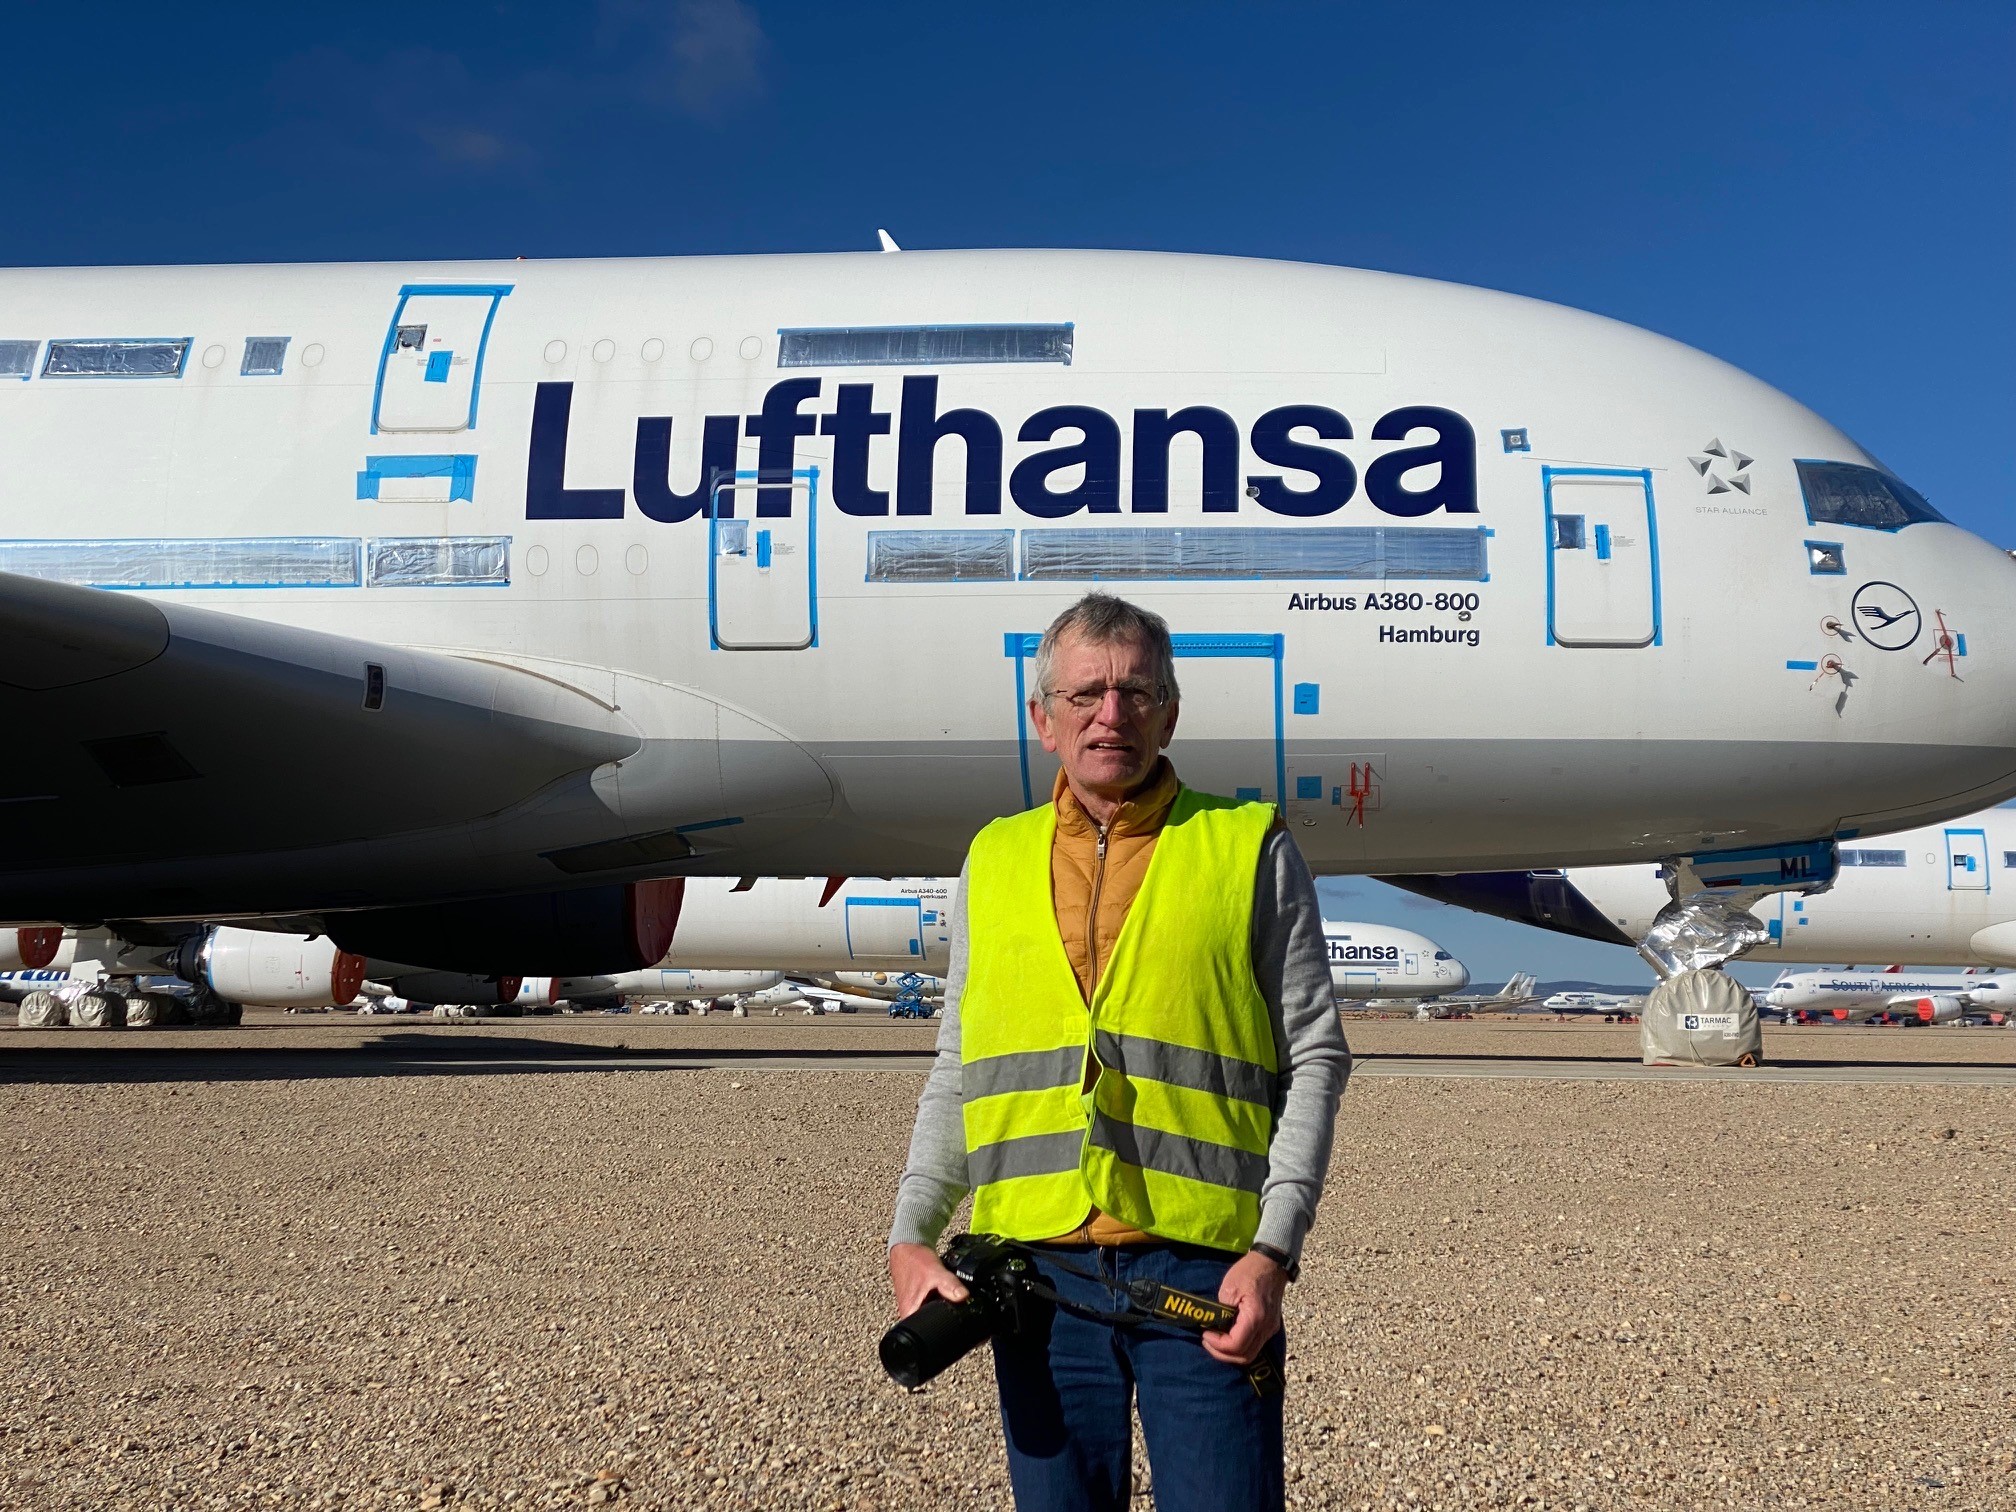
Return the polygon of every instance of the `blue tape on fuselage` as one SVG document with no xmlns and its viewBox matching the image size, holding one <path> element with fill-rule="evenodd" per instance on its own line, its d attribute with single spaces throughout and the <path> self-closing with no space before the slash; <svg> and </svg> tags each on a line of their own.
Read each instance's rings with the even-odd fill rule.
<svg viewBox="0 0 2016 1512">
<path fill-rule="evenodd" d="M 379 486 L 383 478 L 445 477 L 450 480 L 449 501 L 473 501 L 474 478 L 478 457 L 473 454 L 439 454 L 427 455 L 366 457 L 364 469 L 357 474 L 357 499 L 374 501 L 380 497 Z"/>
</svg>

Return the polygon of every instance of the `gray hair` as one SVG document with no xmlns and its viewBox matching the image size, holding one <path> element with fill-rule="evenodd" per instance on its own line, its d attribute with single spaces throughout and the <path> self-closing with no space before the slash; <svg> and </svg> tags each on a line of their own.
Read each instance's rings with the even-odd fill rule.
<svg viewBox="0 0 2016 1512">
<path fill-rule="evenodd" d="M 1109 644 L 1125 641 L 1137 641 L 1149 651 L 1155 663 L 1155 678 L 1166 690 L 1166 699 L 1174 701 L 1179 695 L 1171 636 L 1166 621 L 1157 614 L 1112 595 L 1094 591 L 1085 595 L 1053 620 L 1042 638 L 1034 657 L 1034 699 L 1047 701 L 1053 690 L 1050 680 L 1057 645 L 1068 632 L 1091 644 Z"/>
</svg>

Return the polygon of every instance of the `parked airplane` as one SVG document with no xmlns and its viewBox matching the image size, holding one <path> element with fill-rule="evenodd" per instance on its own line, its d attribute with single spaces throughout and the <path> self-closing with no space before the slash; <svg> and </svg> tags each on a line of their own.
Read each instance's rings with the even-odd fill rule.
<svg viewBox="0 0 2016 1512">
<path fill-rule="evenodd" d="M 1634 1013 L 1642 1007 L 1644 996 L 1584 991 L 1564 991 L 1552 994 L 1540 1003 L 1543 1008 L 1559 1013 L 1592 1014 Z"/>
<path fill-rule="evenodd" d="M 698 878 L 687 880 L 673 943 L 659 965 L 712 969 L 775 968 L 790 972 L 905 970 L 941 975 L 949 964 L 949 910 L 956 878 Z"/>
<path fill-rule="evenodd" d="M 2016 808 L 1993 808 L 1939 825 L 1840 844 L 1840 875 L 1826 892 L 1766 897 L 1755 909 L 1770 938 L 1749 953 L 1750 960 L 1877 961 L 1911 965 L 2016 966 Z M 1640 865 L 1429 879 L 1444 899 L 1563 932 L 1624 945 L 1642 938 L 1669 897 L 1663 866 Z M 1417 889 L 1424 878 L 1402 883 Z"/>
<path fill-rule="evenodd" d="M 1415 998 L 1462 990 L 1469 983 L 1469 973 L 1462 963 L 1426 936 L 1393 926 L 1324 920 L 1323 929 L 1336 994 L 1344 999 Z"/>
<path fill-rule="evenodd" d="M 1537 977 L 1529 973 L 1516 973 L 1493 993 L 1439 995 L 1416 1004 L 1416 1017 L 1422 1019 L 1442 1019 L 1472 1015 L 1477 1012 L 1505 1011 L 1533 1004 Z M 1408 1006 L 1406 999 L 1396 998 L 1390 1001 L 1376 999 L 1369 1005 L 1375 1008 Z"/>
<path fill-rule="evenodd" d="M 2016 664 L 2005 636 L 2016 563 L 1955 526 L 1835 427 L 1751 377 L 1666 339 L 1588 314 L 1483 290 L 1362 271 L 1186 255 L 1011 251 L 478 264 L 0 271 L 0 719 L 38 733 L 0 749 L 11 840 L 0 922 L 270 918 L 359 955 L 453 970 L 575 974 L 657 963 L 677 920 L 678 875 L 948 873 L 981 822 L 1039 798 L 1053 770 L 1024 713 L 1037 631 L 1092 583 L 1116 584 L 1173 620 L 1186 709 L 1178 765 L 1193 785 L 1278 802 L 1319 872 L 1463 871 L 1755 849 L 1820 867 L 1827 840 L 1935 821 L 2016 794 Z"/>
<path fill-rule="evenodd" d="M 2007 1022 L 2016 1006 L 2016 976 L 1949 973 L 1906 973 L 1894 967 L 1887 971 L 1826 970 L 1781 974 L 1764 993 L 1764 1005 L 1782 1013 L 1824 1013 L 1838 1021 L 1857 1022 L 1884 1013 L 1893 1013 L 1923 1023 L 1948 1023 L 1973 1015 L 1997 1024 Z"/>
</svg>

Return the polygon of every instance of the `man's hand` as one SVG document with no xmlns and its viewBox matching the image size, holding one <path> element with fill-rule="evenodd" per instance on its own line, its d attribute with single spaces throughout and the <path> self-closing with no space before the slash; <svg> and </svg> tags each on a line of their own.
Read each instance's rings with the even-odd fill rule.
<svg viewBox="0 0 2016 1512">
<path fill-rule="evenodd" d="M 1227 1365 L 1250 1365 L 1268 1341 L 1282 1329 L 1282 1298 L 1288 1279 L 1286 1270 L 1270 1258 L 1251 1251 L 1232 1265 L 1219 1289 L 1218 1301 L 1238 1310 L 1238 1316 L 1228 1331 L 1203 1333 L 1202 1342 L 1208 1354 Z"/>
<path fill-rule="evenodd" d="M 907 1317 L 934 1294 L 953 1302 L 965 1301 L 969 1295 L 967 1287 L 943 1265 L 934 1249 L 923 1244 L 901 1243 L 889 1247 L 888 1260 L 898 1318 Z M 1278 1292 L 1277 1288 L 1276 1324 L 1278 1328 Z"/>
</svg>

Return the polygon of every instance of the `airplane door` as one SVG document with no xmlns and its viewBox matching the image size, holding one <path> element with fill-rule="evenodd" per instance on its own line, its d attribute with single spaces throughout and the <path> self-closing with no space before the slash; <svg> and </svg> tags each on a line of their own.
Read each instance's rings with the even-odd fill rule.
<svg viewBox="0 0 2016 1512">
<path fill-rule="evenodd" d="M 725 650 L 803 649 L 817 645 L 816 580 L 816 541 L 819 469 L 814 467 L 793 470 L 788 479 L 764 480 L 755 471 L 740 471 L 717 486 L 709 521 L 709 574 L 710 618 L 713 646 Z M 738 492 L 746 517 L 736 517 Z"/>
<path fill-rule="evenodd" d="M 373 433 L 439 433 L 467 431 L 476 426 L 483 360 L 498 305 L 511 286 L 410 285 L 401 290 L 381 356 L 373 414 Z"/>
<path fill-rule="evenodd" d="M 849 958 L 857 963 L 894 959 L 920 963 L 923 957 L 921 900 L 913 897 L 851 898 L 846 901 L 845 925 Z"/>
<path fill-rule="evenodd" d="M 1950 829 L 1945 831 L 1949 891 L 1989 891 L 1987 842 L 1984 830 Z"/>
<path fill-rule="evenodd" d="M 1548 643 L 1569 647 L 1641 647 L 1658 643 L 1660 634 L 1659 574 L 1653 492 L 1650 471 L 1590 468 L 1542 468 L 1547 537 Z"/>
</svg>

